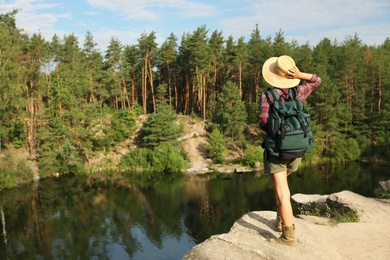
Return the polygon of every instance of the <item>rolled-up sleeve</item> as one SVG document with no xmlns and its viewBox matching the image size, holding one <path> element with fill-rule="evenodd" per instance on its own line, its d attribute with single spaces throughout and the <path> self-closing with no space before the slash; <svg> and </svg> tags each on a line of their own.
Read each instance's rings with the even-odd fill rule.
<svg viewBox="0 0 390 260">
<path fill-rule="evenodd" d="M 260 117 L 258 125 L 259 125 L 260 129 L 266 131 L 267 125 L 266 127 L 269 114 L 269 106 L 270 106 L 267 98 L 264 92 L 261 94 L 260 109 Z"/>
<path fill-rule="evenodd" d="M 299 85 L 296 87 L 297 91 L 297 99 L 301 100 L 303 103 L 311 93 L 312 92 L 321 84 L 321 79 L 318 75 L 314 74 L 313 74 L 312 78 L 307 82 L 305 84 Z"/>
</svg>

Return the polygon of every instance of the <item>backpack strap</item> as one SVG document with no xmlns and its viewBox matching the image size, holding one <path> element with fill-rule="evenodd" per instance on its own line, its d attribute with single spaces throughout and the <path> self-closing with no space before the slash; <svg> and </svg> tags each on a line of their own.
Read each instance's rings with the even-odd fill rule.
<svg viewBox="0 0 390 260">
<path fill-rule="evenodd" d="M 271 88 L 270 88 L 266 90 L 265 93 L 267 98 L 270 105 L 274 103 L 276 99 L 277 101 L 279 98 L 279 96 L 275 94 L 274 90 Z M 272 103 L 270 97 L 270 95 L 272 98 Z"/>
<path fill-rule="evenodd" d="M 304 136 L 306 139 L 308 132 L 308 126 L 305 125 L 303 120 L 302 115 L 303 106 L 300 105 L 300 103 L 296 97 L 296 89 L 295 87 L 290 89 L 289 88 L 289 92 L 290 98 L 294 100 L 295 101 L 298 112 L 297 114 L 297 118 L 300 123 L 301 126 L 304 132 Z"/>
<path fill-rule="evenodd" d="M 297 118 L 301 126 L 303 131 L 304 131 L 304 136 L 306 139 L 308 132 L 308 125 L 307 127 L 304 123 L 304 121 L 302 117 L 301 111 L 298 111 L 297 116 Z M 299 105 L 297 101 L 297 106 Z"/>
<path fill-rule="evenodd" d="M 282 109 L 282 107 L 281 103 L 282 103 L 279 96 L 274 89 L 268 89 L 266 92 L 266 94 L 269 104 L 272 105 L 276 103 L 277 101 L 278 105 L 278 109 Z M 271 102 L 270 98 L 270 94 L 272 96 L 273 102 Z"/>
<path fill-rule="evenodd" d="M 297 99 L 296 98 L 296 87 L 292 88 L 290 88 L 289 91 L 289 95 L 291 100 Z"/>
<path fill-rule="evenodd" d="M 269 89 L 266 91 L 266 95 L 271 108 L 273 109 L 276 114 L 277 109 L 279 111 L 283 111 L 283 107 L 282 102 L 280 99 L 280 97 L 274 89 Z M 279 113 L 279 115 L 281 119 L 281 131 L 280 135 L 282 139 L 283 138 L 285 137 L 286 127 L 287 123 L 283 113 Z M 271 102 L 270 98 L 270 94 L 272 96 L 273 100 L 273 102 Z M 273 135 L 271 136 L 276 136 L 276 132 L 271 134 Z M 277 129 L 276 125 L 273 129 Z M 275 107 L 276 105 L 276 109 Z"/>
<path fill-rule="evenodd" d="M 280 97 L 274 89 L 270 88 L 271 89 L 267 89 L 266 94 L 268 101 L 271 104 L 276 102 L 274 101 L 279 101 L 279 103 L 283 103 L 280 101 Z M 294 87 L 289 89 L 289 100 L 295 100 L 296 98 L 296 88 Z M 271 102 L 270 98 L 269 96 L 271 95 L 274 102 Z M 288 101 L 287 99 L 286 101 Z"/>
</svg>

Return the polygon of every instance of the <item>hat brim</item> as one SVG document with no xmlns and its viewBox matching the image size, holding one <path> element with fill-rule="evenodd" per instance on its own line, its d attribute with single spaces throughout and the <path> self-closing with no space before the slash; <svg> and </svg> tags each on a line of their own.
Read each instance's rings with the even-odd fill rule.
<svg viewBox="0 0 390 260">
<path fill-rule="evenodd" d="M 263 76 L 267 83 L 274 87 L 281 88 L 292 88 L 298 85 L 300 81 L 300 79 L 289 79 L 281 76 L 277 74 L 276 67 L 276 62 L 278 58 L 279 57 L 272 57 L 267 60 L 264 64 L 262 68 L 262 72 Z"/>
</svg>

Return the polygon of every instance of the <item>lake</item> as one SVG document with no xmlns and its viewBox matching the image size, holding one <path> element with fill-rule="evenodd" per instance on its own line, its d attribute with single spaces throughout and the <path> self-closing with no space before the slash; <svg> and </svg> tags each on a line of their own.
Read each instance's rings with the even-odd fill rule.
<svg viewBox="0 0 390 260">
<path fill-rule="evenodd" d="M 246 213 L 252 211 L 276 209 L 274 194 L 268 183 L 268 177 L 260 173 L 253 172 L 242 174 L 221 174 L 189 175 L 177 174 L 166 176 L 159 173 L 118 176 L 114 174 L 109 174 L 109 180 L 97 177 L 76 176 L 42 180 L 38 183 L 10 190 L 0 192 L 0 259 L 170 259 L 181 259 L 192 247 L 213 235 L 228 232 L 236 220 Z M 291 193 L 326 194 L 347 190 L 369 197 L 374 197 L 379 181 L 390 179 L 389 164 L 356 164 L 337 164 L 303 168 L 289 177 Z"/>
</svg>

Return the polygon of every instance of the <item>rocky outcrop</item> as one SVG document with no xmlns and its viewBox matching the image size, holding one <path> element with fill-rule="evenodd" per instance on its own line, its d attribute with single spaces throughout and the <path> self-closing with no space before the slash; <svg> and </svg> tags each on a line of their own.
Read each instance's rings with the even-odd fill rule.
<svg viewBox="0 0 390 260">
<path fill-rule="evenodd" d="M 276 212 L 270 211 L 261 211 L 249 212 L 236 221 L 228 233 L 212 236 L 207 240 L 191 249 L 182 259 L 187 260 L 199 260 L 206 259 L 210 260 L 229 259 L 329 259 L 333 260 L 344 259 L 390 259 L 390 225 L 387 220 L 390 215 L 390 206 L 389 201 L 382 201 L 371 198 L 367 198 L 349 191 L 344 191 L 328 195 L 313 195 L 297 194 L 293 196 L 293 200 L 299 205 L 314 203 L 331 207 L 342 207 L 354 211 L 359 217 L 359 222 L 334 224 L 330 222 L 328 218 L 324 217 L 301 215 L 295 217 L 295 221 L 298 243 L 297 247 L 291 247 L 272 243 L 268 240 L 281 236 L 274 226 Z"/>
<path fill-rule="evenodd" d="M 390 191 L 390 180 L 386 180 L 388 181 L 379 181 L 379 183 L 381 187 L 385 192 Z"/>
</svg>

